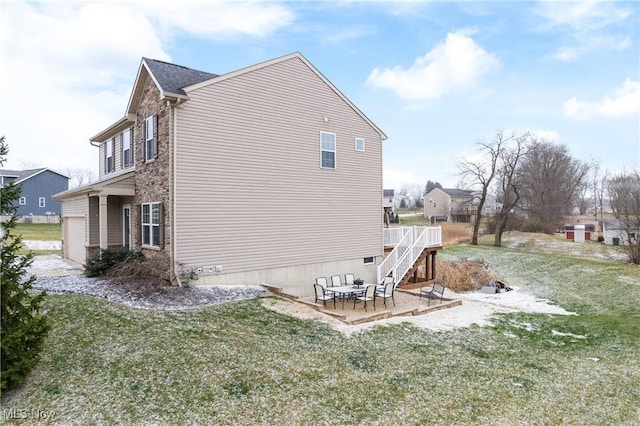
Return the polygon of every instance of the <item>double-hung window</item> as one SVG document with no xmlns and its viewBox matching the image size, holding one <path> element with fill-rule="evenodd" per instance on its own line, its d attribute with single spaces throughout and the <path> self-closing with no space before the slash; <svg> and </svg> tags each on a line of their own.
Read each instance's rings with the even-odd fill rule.
<svg viewBox="0 0 640 426">
<path fill-rule="evenodd" d="M 154 160 L 157 156 L 157 117 L 158 116 L 154 115 L 147 118 L 144 123 L 145 151 L 145 161 Z"/>
<path fill-rule="evenodd" d="M 110 139 L 106 144 L 106 150 L 105 173 L 109 173 L 114 171 L 114 152 L 115 138 Z"/>
<path fill-rule="evenodd" d="M 26 205 L 26 197 L 20 197 L 19 200 L 19 205 Z"/>
<path fill-rule="evenodd" d="M 44 197 L 39 197 L 39 206 L 40 208 L 44 208 L 46 205 L 46 198 Z"/>
<path fill-rule="evenodd" d="M 142 204 L 141 209 L 142 237 L 142 244 L 148 246 L 160 246 L 160 203 L 156 202 L 154 203 L 150 203 Z"/>
<path fill-rule="evenodd" d="M 132 129 L 128 129 L 123 132 L 121 137 L 122 147 L 122 167 L 124 168 L 128 167 L 132 165 L 132 156 L 131 143 Z"/>
<path fill-rule="evenodd" d="M 363 138 L 355 138 L 355 150 L 358 151 L 365 151 L 365 142 Z"/>
<path fill-rule="evenodd" d="M 336 169 L 336 135 L 332 133 L 324 132 L 320 132 L 321 156 L 321 168 L 327 168 Z"/>
</svg>

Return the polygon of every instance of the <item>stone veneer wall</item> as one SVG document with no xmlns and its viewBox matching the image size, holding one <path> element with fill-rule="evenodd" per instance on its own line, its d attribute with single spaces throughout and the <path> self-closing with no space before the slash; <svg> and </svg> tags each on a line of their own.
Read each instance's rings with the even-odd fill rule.
<svg viewBox="0 0 640 426">
<path fill-rule="evenodd" d="M 164 254 L 171 255 L 170 244 L 171 205 L 170 196 L 171 176 L 170 165 L 171 145 L 170 141 L 171 133 L 171 108 L 166 101 L 160 98 L 160 93 L 152 79 L 148 77 L 145 83 L 142 97 L 136 113 L 136 121 L 134 133 L 135 181 L 135 207 L 132 211 L 134 243 L 134 248 L 140 248 L 141 242 L 141 232 L 140 225 L 142 220 L 138 217 L 140 204 L 150 202 L 162 202 L 164 214 L 163 220 L 164 228 Z M 158 127 L 157 131 L 158 143 L 158 157 L 151 161 L 145 161 L 144 151 L 143 128 L 145 119 L 154 114 L 158 114 Z"/>
</svg>

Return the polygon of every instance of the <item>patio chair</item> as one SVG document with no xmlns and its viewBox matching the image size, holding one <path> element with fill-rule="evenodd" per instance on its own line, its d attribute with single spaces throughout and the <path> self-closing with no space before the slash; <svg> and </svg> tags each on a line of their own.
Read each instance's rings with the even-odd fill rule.
<svg viewBox="0 0 640 426">
<path fill-rule="evenodd" d="M 428 297 L 428 307 L 432 299 L 440 299 L 440 302 L 442 302 L 445 289 L 444 285 L 441 283 L 434 283 L 432 287 L 426 286 L 421 287 L 419 299 L 421 299 L 423 296 Z"/>
<path fill-rule="evenodd" d="M 323 304 L 326 308 L 326 304 L 327 300 L 333 300 L 334 305 L 334 309 L 336 308 L 335 295 L 335 294 L 328 292 L 322 285 L 318 284 L 314 284 L 315 298 L 315 302 L 316 304 L 319 300 L 323 301 Z"/>
<path fill-rule="evenodd" d="M 392 280 L 385 283 L 383 289 L 377 288 L 376 291 L 376 297 L 383 298 L 385 308 L 386 306 L 386 300 L 391 297 L 395 308 L 395 300 L 394 295 L 396 283 Z"/>
<path fill-rule="evenodd" d="M 328 286 L 326 277 L 320 277 L 316 278 L 316 284 L 318 284 L 322 286 L 322 287 L 326 289 L 327 287 Z"/>
<path fill-rule="evenodd" d="M 353 285 L 355 280 L 355 275 L 352 273 L 348 273 L 346 274 L 345 275 L 345 285 Z"/>
<path fill-rule="evenodd" d="M 335 275 L 331 276 L 331 286 L 335 286 L 338 287 L 342 285 L 341 279 L 340 275 Z"/>
<path fill-rule="evenodd" d="M 373 302 L 374 312 L 376 309 L 375 305 L 376 289 L 376 284 L 371 284 L 365 287 L 364 294 L 354 296 L 354 311 L 356 306 L 357 301 L 360 300 L 364 302 L 364 307 L 366 313 L 367 309 L 368 302 Z"/>
</svg>

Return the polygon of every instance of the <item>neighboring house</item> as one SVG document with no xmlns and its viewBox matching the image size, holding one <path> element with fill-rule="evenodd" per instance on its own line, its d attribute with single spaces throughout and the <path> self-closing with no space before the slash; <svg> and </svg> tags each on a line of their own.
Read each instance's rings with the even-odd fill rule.
<svg viewBox="0 0 640 426">
<path fill-rule="evenodd" d="M 97 182 L 56 195 L 63 204 L 63 256 L 82 262 L 102 248 L 124 246 L 144 251 L 147 256 L 167 256 L 173 277 L 179 281 L 181 272 L 198 271 L 200 284 L 273 284 L 298 294 L 310 294 L 315 277 L 351 272 L 367 281 L 376 279 L 376 265 L 383 255 L 382 174 L 382 142 L 387 136 L 299 53 L 294 53 L 222 75 L 217 75 L 143 57 L 124 116 L 89 140 L 99 148 L 100 175 Z"/>
<path fill-rule="evenodd" d="M 424 217 L 434 223 L 443 221 L 454 222 L 470 222 L 474 220 L 477 212 L 477 204 L 474 203 L 474 191 L 454 188 L 435 188 L 424 196 Z"/>
<path fill-rule="evenodd" d="M 17 171 L 11 170 L 0 170 L 0 187 L 12 182 L 21 187 L 21 196 L 17 203 L 18 208 L 17 213 L 18 216 L 60 216 L 61 212 L 61 203 L 53 199 L 53 195 L 60 192 L 68 189 L 69 177 L 48 168 L 39 168 L 35 169 Z"/>
<path fill-rule="evenodd" d="M 640 229 L 635 229 L 627 227 L 623 221 L 618 219 L 606 219 L 601 221 L 602 231 L 605 245 L 628 245 L 630 238 L 634 243 L 640 236 Z"/>
</svg>

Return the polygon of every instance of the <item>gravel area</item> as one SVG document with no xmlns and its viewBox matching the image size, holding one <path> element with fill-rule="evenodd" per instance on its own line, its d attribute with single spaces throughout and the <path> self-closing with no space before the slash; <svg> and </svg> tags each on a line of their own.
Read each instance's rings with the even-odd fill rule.
<svg viewBox="0 0 640 426">
<path fill-rule="evenodd" d="M 267 290 L 258 285 L 248 286 L 238 286 L 232 285 L 173 287 L 156 288 L 145 283 L 135 282 L 123 284 L 113 284 L 106 280 L 98 278 L 89 278 L 81 274 L 81 265 L 74 265 L 54 255 L 35 257 L 29 272 L 37 277 L 36 281 L 32 288 L 36 290 L 45 290 L 49 293 L 81 294 L 106 299 L 110 301 L 137 308 L 156 309 L 184 309 L 225 303 L 240 300 L 262 297 L 268 294 Z"/>
</svg>

